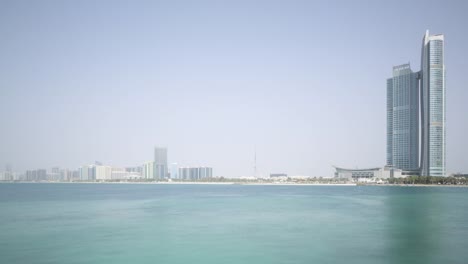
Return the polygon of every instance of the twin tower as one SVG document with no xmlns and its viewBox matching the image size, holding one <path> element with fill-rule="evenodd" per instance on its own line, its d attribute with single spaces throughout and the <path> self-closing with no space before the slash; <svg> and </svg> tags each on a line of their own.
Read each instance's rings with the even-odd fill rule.
<svg viewBox="0 0 468 264">
<path fill-rule="evenodd" d="M 446 176 L 446 133 L 445 129 L 446 109 L 446 95 L 444 55 L 444 35 L 430 35 L 428 30 L 423 38 L 421 60 L 421 70 L 417 72 L 411 71 L 409 63 L 393 67 L 393 77 L 387 80 L 387 165 L 402 170 L 404 174 L 427 176 Z"/>
</svg>

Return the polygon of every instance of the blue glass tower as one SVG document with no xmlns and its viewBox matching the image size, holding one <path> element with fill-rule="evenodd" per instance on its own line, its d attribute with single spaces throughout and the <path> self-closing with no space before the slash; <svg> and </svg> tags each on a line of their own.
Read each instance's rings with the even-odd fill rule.
<svg viewBox="0 0 468 264">
<path fill-rule="evenodd" d="M 420 87 L 421 99 L 421 138 L 421 175 L 426 176 L 446 176 L 446 135 L 445 122 L 446 118 L 445 77 L 444 52 L 444 35 L 429 35 L 429 31 L 427 31 L 423 38 L 421 64 L 421 72 L 422 78 Z"/>
<path fill-rule="evenodd" d="M 393 67 L 393 77 L 387 80 L 387 165 L 405 171 L 409 174 L 419 174 L 423 176 L 446 176 L 446 138 L 445 125 L 446 107 L 445 90 L 444 35 L 430 35 L 427 30 L 423 39 L 421 62 L 421 71 L 417 72 L 411 71 L 409 63 Z"/>
<path fill-rule="evenodd" d="M 418 81 L 419 73 L 412 71 L 409 64 L 405 64 L 393 67 L 393 77 L 387 80 L 387 165 L 391 166 L 394 168 L 413 172 L 419 170 L 419 88 Z"/>
</svg>

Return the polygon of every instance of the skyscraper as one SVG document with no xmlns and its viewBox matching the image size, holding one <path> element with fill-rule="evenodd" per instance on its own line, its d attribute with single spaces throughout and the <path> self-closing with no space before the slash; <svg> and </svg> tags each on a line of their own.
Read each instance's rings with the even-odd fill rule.
<svg viewBox="0 0 468 264">
<path fill-rule="evenodd" d="M 94 164 L 90 164 L 92 165 L 86 165 L 79 168 L 79 169 L 80 180 L 89 181 L 87 180 L 93 181 L 91 180 L 96 180 L 96 165 Z"/>
<path fill-rule="evenodd" d="M 445 100 L 446 102 L 445 93 L 446 89 L 445 84 L 444 47 L 444 35 L 429 35 L 429 31 L 427 31 L 423 38 L 422 48 L 421 65 L 422 80 L 421 83 L 421 126 L 422 130 L 421 151 L 421 175 L 426 176 L 446 176 L 446 143 L 445 120 L 446 113 Z"/>
<path fill-rule="evenodd" d="M 419 73 L 411 71 L 410 64 L 405 64 L 393 67 L 393 77 L 387 80 L 387 164 L 401 170 L 408 171 L 417 172 L 419 168 L 419 90 L 418 79 Z"/>
<path fill-rule="evenodd" d="M 155 147 L 154 166 L 154 171 L 155 179 L 162 179 L 166 178 L 168 174 L 167 153 L 167 148 Z"/>
<path fill-rule="evenodd" d="M 423 40 L 421 62 L 421 71 L 417 72 L 411 71 L 409 63 L 393 67 L 393 77 L 387 80 L 387 165 L 413 174 L 417 173 L 423 176 L 446 176 L 445 161 L 445 79 L 444 50 L 444 35 L 429 35 L 429 31 L 426 31 Z"/>
</svg>

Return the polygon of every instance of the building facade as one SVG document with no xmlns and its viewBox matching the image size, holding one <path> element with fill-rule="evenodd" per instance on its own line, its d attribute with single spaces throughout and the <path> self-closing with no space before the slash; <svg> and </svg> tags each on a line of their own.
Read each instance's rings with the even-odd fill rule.
<svg viewBox="0 0 468 264">
<path fill-rule="evenodd" d="M 155 179 L 155 172 L 154 170 L 155 166 L 155 162 L 151 161 L 143 164 L 142 169 L 142 178 L 145 179 Z"/>
<path fill-rule="evenodd" d="M 395 177 L 396 178 L 402 177 L 402 170 L 396 169 L 386 166 L 382 168 L 377 167 L 375 168 L 353 169 L 349 169 L 345 168 L 335 167 L 335 178 L 341 179 L 345 179 L 354 181 L 358 181 L 361 179 L 386 179 Z"/>
<path fill-rule="evenodd" d="M 446 132 L 445 128 L 446 110 L 446 100 L 445 96 L 446 92 L 445 79 L 444 50 L 444 35 L 429 35 L 429 31 L 423 36 L 421 63 L 421 72 L 422 76 L 421 87 L 421 125 L 422 129 L 421 152 L 421 175 L 426 176 L 446 176 Z"/>
<path fill-rule="evenodd" d="M 86 166 L 82 166 L 80 169 L 80 180 L 88 181 L 92 181 L 96 180 L 96 174 L 95 165 L 88 165 Z"/>
<path fill-rule="evenodd" d="M 200 179 L 208 178 L 212 178 L 212 168 L 210 167 L 200 167 L 199 170 L 199 175 Z"/>
<path fill-rule="evenodd" d="M 180 167 L 178 171 L 178 173 L 179 179 L 186 180 L 198 180 L 208 178 L 212 178 L 213 176 L 212 168 L 210 167 Z"/>
<path fill-rule="evenodd" d="M 141 173 L 141 169 L 118 168 L 114 168 L 113 166 L 111 173 L 111 179 L 114 180 L 135 180 L 140 179 L 142 178 Z M 142 168 L 140 167 L 130 167 L 133 168 Z"/>
<path fill-rule="evenodd" d="M 155 179 L 163 179 L 167 178 L 168 174 L 167 152 L 167 148 L 155 147 L 154 163 L 154 167 Z"/>
<path fill-rule="evenodd" d="M 46 181 L 47 179 L 47 171 L 44 169 L 38 169 L 36 170 L 30 170 L 26 171 L 26 180 L 29 181 Z"/>
<path fill-rule="evenodd" d="M 94 167 L 95 171 L 95 179 L 98 180 L 111 180 L 112 174 L 112 169 L 110 166 L 98 165 Z"/>
<path fill-rule="evenodd" d="M 176 163 L 171 163 L 170 168 L 170 178 L 173 179 L 177 179 L 179 178 L 178 173 L 178 164 Z"/>
<path fill-rule="evenodd" d="M 408 63 L 393 68 L 393 77 L 387 80 L 387 155 L 386 164 L 391 167 L 403 170 L 404 174 L 418 174 L 424 176 L 446 176 L 446 131 L 445 127 L 446 113 L 446 97 L 444 54 L 444 35 L 430 35 L 427 30 L 423 38 L 421 61 L 421 70 L 417 72 L 412 72 Z"/>
<path fill-rule="evenodd" d="M 419 73 L 412 71 L 409 64 L 405 64 L 393 67 L 393 77 L 387 80 L 387 165 L 399 169 L 407 171 L 418 171 L 419 167 L 419 87 L 418 83 L 419 77 Z"/>
<path fill-rule="evenodd" d="M 126 167 L 125 169 L 127 172 L 132 174 L 135 175 L 139 174 L 141 176 L 143 168 L 141 167 L 143 166 L 134 166 L 132 167 Z"/>
</svg>

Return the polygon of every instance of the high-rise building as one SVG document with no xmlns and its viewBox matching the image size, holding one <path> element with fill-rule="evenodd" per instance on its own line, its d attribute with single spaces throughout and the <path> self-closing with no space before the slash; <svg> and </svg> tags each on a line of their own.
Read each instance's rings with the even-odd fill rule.
<svg viewBox="0 0 468 264">
<path fill-rule="evenodd" d="M 446 91 L 445 80 L 444 49 L 444 35 L 429 35 L 429 31 L 427 31 L 423 38 L 422 48 L 421 67 L 422 78 L 421 85 L 421 126 L 422 130 L 421 139 L 421 175 L 426 176 L 446 176 L 446 134 L 445 130 L 446 108 L 445 104 L 446 100 L 445 95 Z"/>
<path fill-rule="evenodd" d="M 200 169 L 196 167 L 192 167 L 190 168 L 189 169 L 189 178 L 192 180 L 196 180 L 200 179 L 199 170 Z"/>
<path fill-rule="evenodd" d="M 210 167 L 180 167 L 178 171 L 179 179 L 188 180 L 198 180 L 212 177 L 212 168 Z"/>
<path fill-rule="evenodd" d="M 76 180 L 80 180 L 80 170 L 78 169 L 79 170 L 75 170 L 71 172 L 71 180 L 76 181 Z"/>
<path fill-rule="evenodd" d="M 179 167 L 178 172 L 179 179 L 187 180 L 190 179 L 190 173 L 189 175 L 190 169 L 191 168 L 185 167 Z"/>
<path fill-rule="evenodd" d="M 444 35 L 429 35 L 429 31 L 426 31 L 423 40 L 421 62 L 421 72 L 412 72 L 408 63 L 393 68 L 393 77 L 387 80 L 387 165 L 393 168 L 402 170 L 407 173 L 417 173 L 423 176 L 446 176 L 445 137 L 445 76 L 444 53 Z"/>
<path fill-rule="evenodd" d="M 101 163 L 96 162 L 95 164 L 90 165 L 86 165 L 79 168 L 79 175 L 80 180 L 85 181 L 104 180 L 108 180 L 112 179 L 112 169 L 110 166 L 106 166 Z"/>
<path fill-rule="evenodd" d="M 14 180 L 14 176 L 12 171 L 12 167 L 11 164 L 6 164 L 5 169 L 5 171 L 3 175 L 3 180 L 8 180 L 6 181 L 13 180 Z"/>
<path fill-rule="evenodd" d="M 68 181 L 72 179 L 72 172 L 70 170 L 66 169 L 61 169 L 60 172 L 60 180 L 63 181 Z"/>
<path fill-rule="evenodd" d="M 155 171 L 154 173 L 155 163 L 152 161 L 151 161 L 143 164 L 142 169 L 142 178 L 145 179 L 155 179 Z"/>
<path fill-rule="evenodd" d="M 89 181 L 96 180 L 96 168 L 95 170 L 96 165 L 86 165 L 79 168 L 79 175 L 80 175 L 79 179 L 83 181 Z"/>
<path fill-rule="evenodd" d="M 58 167 L 54 167 L 49 171 L 47 173 L 47 180 L 52 181 L 60 181 L 61 179 L 60 168 Z"/>
<path fill-rule="evenodd" d="M 168 173 L 167 152 L 167 148 L 155 147 L 154 164 L 154 171 L 155 179 L 163 179 L 167 177 Z"/>
<path fill-rule="evenodd" d="M 109 166 L 100 165 L 96 165 L 95 168 L 95 179 L 98 180 L 110 180 L 112 175 L 112 168 Z"/>
<path fill-rule="evenodd" d="M 177 179 L 179 178 L 178 173 L 178 164 L 176 163 L 171 163 L 170 168 L 170 178 L 173 179 Z"/>
<path fill-rule="evenodd" d="M 387 80 L 387 164 L 401 170 L 408 171 L 417 172 L 419 168 L 419 96 L 418 73 L 412 71 L 409 64 L 402 65 L 393 67 L 393 77 Z"/>
<path fill-rule="evenodd" d="M 212 168 L 210 167 L 200 167 L 199 170 L 199 177 L 200 179 L 207 178 L 212 178 Z"/>
<path fill-rule="evenodd" d="M 46 181 L 47 179 L 47 171 L 44 169 L 38 169 L 36 170 L 30 170 L 26 171 L 26 180 L 29 181 Z"/>
</svg>

